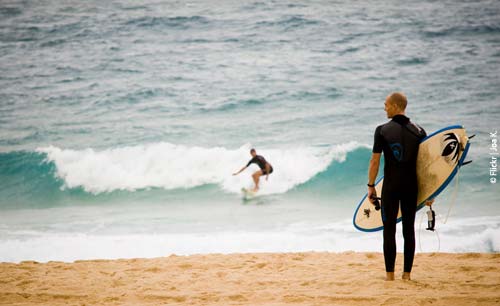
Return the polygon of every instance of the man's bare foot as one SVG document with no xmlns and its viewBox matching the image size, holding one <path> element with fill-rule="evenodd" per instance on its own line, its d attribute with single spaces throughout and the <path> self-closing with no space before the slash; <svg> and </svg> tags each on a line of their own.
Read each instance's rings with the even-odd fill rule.
<svg viewBox="0 0 500 306">
<path fill-rule="evenodd" d="M 387 272 L 386 275 L 386 279 L 384 280 L 389 281 L 394 281 L 395 278 L 394 273 L 395 272 Z"/>
<path fill-rule="evenodd" d="M 258 191 L 260 189 L 256 187 L 257 188 L 255 188 L 252 190 L 254 193 Z"/>
<path fill-rule="evenodd" d="M 402 279 L 405 280 L 411 280 L 410 276 L 410 272 L 404 272 L 402 276 Z"/>
</svg>

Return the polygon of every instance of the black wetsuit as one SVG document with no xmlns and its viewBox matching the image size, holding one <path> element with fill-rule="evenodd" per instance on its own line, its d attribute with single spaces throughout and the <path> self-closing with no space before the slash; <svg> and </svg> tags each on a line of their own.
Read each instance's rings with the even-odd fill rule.
<svg viewBox="0 0 500 306">
<path fill-rule="evenodd" d="M 263 174 L 271 174 L 273 171 L 273 169 L 271 165 L 269 163 L 269 169 L 270 167 L 269 173 L 266 173 L 266 167 L 265 167 L 268 163 L 265 159 L 265 158 L 259 155 L 257 155 L 254 157 L 248 162 L 247 167 L 251 164 L 254 163 L 256 163 L 262 171 Z"/>
<path fill-rule="evenodd" d="M 418 189 L 416 170 L 416 163 L 419 145 L 422 139 L 426 136 L 426 132 L 420 127 L 412 122 L 405 115 L 396 115 L 388 122 L 376 128 L 374 140 L 373 153 L 384 153 L 384 179 L 382 191 L 382 216 L 384 227 L 383 233 L 384 241 L 384 253 L 386 272 L 394 272 L 396 253 L 396 242 L 395 237 L 397 216 L 400 203 L 401 205 L 404 243 L 404 272 L 411 272 L 415 250 L 415 235 L 414 226 L 416 210 Z"/>
</svg>

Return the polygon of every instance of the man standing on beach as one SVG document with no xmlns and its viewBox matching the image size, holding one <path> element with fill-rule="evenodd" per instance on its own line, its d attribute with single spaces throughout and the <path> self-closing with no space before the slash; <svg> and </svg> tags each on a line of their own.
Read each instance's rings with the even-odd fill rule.
<svg viewBox="0 0 500 306">
<path fill-rule="evenodd" d="M 234 173 L 233 174 L 233 175 L 237 175 L 246 169 L 250 164 L 255 163 L 259 166 L 260 169 L 253 173 L 252 177 L 254 181 L 255 185 L 254 190 L 252 191 L 257 192 L 259 188 L 259 180 L 260 176 L 265 175 L 266 175 L 266 180 L 268 180 L 269 174 L 273 173 L 273 169 L 271 165 L 266 161 L 264 157 L 257 155 L 256 150 L 252 148 L 250 151 L 252 158 L 247 164 L 247 165 L 242 168 L 238 172 Z"/>
<path fill-rule="evenodd" d="M 394 280 L 394 270 L 396 255 L 396 242 L 395 235 L 398 210 L 401 204 L 404 245 L 404 272 L 402 278 L 409 281 L 415 253 L 415 235 L 414 226 L 416 211 L 418 190 L 416 168 L 417 155 L 420 142 L 427 134 L 423 129 L 409 120 L 405 115 L 407 100 L 404 94 L 396 92 L 388 96 L 385 101 L 385 110 L 390 121 L 377 127 L 375 131 L 373 148 L 368 173 L 368 197 L 373 204 L 376 199 L 375 181 L 379 170 L 381 152 L 384 152 L 384 180 L 382 190 L 381 202 L 382 207 L 383 235 L 384 242 L 383 246 L 386 271 L 386 280 Z"/>
</svg>

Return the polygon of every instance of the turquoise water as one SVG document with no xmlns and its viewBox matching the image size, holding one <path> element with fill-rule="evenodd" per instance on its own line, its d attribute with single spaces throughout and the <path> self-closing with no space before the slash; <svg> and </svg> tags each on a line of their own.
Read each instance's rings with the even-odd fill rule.
<svg viewBox="0 0 500 306">
<path fill-rule="evenodd" d="M 472 160 L 434 205 L 443 222 L 452 206 L 446 225 L 438 222 L 441 250 L 453 252 L 473 251 L 499 252 L 499 244 L 498 184 L 490 184 L 489 168 L 491 140 L 489 133 L 499 128 L 500 4 L 496 1 L 357 2 L 344 1 L 258 2 L 153 1 L 69 2 L 45 1 L 35 2 L 1 1 L 0 10 L 0 261 L 69 260 L 88 258 L 149 257 L 180 253 L 326 250 L 331 251 L 360 250 L 381 251 L 381 233 L 366 234 L 356 231 L 351 223 L 352 215 L 365 190 L 367 166 L 375 127 L 386 121 L 382 103 L 389 92 L 403 90 L 409 98 L 408 116 L 430 132 L 458 123 L 475 135 L 468 158 Z M 261 196 L 249 202 L 241 199 L 240 187 L 251 186 L 250 169 L 236 177 L 230 175 L 251 159 L 248 150 L 253 146 L 272 163 L 276 171 L 262 185 Z M 419 230 L 423 251 L 437 251 L 436 236 Z"/>
</svg>

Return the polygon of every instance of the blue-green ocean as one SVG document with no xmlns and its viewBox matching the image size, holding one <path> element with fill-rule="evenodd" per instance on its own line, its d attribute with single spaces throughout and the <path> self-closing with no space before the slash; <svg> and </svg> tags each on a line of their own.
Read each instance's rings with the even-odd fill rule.
<svg viewBox="0 0 500 306">
<path fill-rule="evenodd" d="M 352 224 L 353 212 L 366 191 L 367 171 L 375 127 L 387 121 L 383 104 L 386 96 L 394 91 L 403 91 L 409 99 L 407 115 L 430 133 L 448 125 L 461 124 L 474 135 L 467 160 L 472 160 L 433 205 L 438 215 L 437 234 L 425 231 L 427 221 L 422 210 L 416 217 L 417 252 L 500 252 L 499 184 L 494 172 L 495 131 L 500 128 L 500 1 L 492 1 L 192 1 L 33 1 L 1 0 L 0 5 L 0 261 L 35 260 L 39 261 L 107 258 L 156 257 L 171 254 L 308 251 L 382 251 L 382 233 L 359 233 Z M 273 165 L 274 173 L 262 185 L 259 197 L 244 201 L 239 189 L 251 186 L 252 167 L 238 176 L 231 176 L 250 160 L 249 149 L 253 147 Z M 398 235 L 398 249 L 403 241 Z"/>
</svg>

